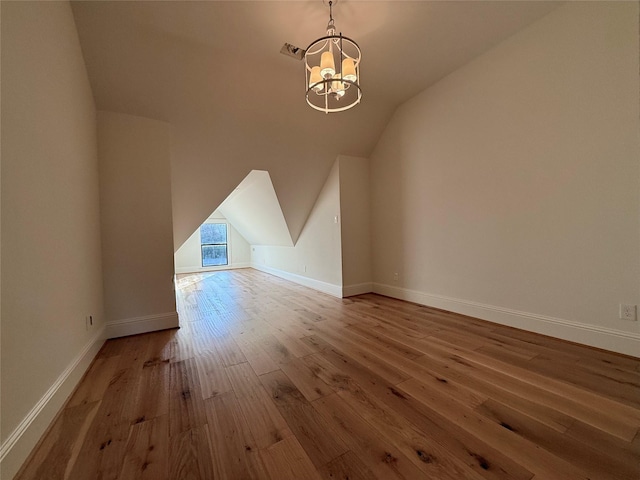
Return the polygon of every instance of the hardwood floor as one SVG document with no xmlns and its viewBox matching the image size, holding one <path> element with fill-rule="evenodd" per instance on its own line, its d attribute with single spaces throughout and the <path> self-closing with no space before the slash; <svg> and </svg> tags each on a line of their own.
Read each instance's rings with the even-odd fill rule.
<svg viewBox="0 0 640 480">
<path fill-rule="evenodd" d="M 640 364 L 638 360 L 372 294 L 337 299 L 257 271 L 247 269 L 179 276 L 178 305 L 182 328 L 108 341 L 68 403 L 17 478 L 26 479 L 153 479 L 397 479 L 640 479 Z"/>
</svg>

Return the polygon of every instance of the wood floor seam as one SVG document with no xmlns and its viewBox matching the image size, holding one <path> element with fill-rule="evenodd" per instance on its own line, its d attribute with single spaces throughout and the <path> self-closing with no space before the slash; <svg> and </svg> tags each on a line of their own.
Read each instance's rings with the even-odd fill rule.
<svg viewBox="0 0 640 480">
<path fill-rule="evenodd" d="M 110 340 L 103 346 L 84 377 L 14 480 L 210 480 L 337 480 L 428 480 L 570 480 L 640 480 L 640 360 L 375 294 L 339 299 L 252 269 L 178 275 L 176 289 L 180 328 Z"/>
</svg>

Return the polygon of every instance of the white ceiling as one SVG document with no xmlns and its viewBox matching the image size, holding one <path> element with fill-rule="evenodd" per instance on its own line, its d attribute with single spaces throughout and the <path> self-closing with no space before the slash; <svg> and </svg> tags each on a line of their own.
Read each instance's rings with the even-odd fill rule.
<svg viewBox="0 0 640 480">
<path fill-rule="evenodd" d="M 303 63 L 279 53 L 284 41 L 303 47 L 324 34 L 329 12 L 321 0 L 304 1 L 155 1 L 140 2 L 101 1 L 71 2 L 97 108 L 167 121 L 175 127 L 172 139 L 172 176 L 175 240 L 179 246 L 253 169 L 269 170 L 292 238 L 295 242 L 337 155 L 369 156 L 395 107 L 556 7 L 558 2 L 526 1 L 341 1 L 333 8 L 337 29 L 360 44 L 363 54 L 361 69 L 362 104 L 349 111 L 328 116 L 309 108 L 304 99 L 305 85 Z"/>
</svg>

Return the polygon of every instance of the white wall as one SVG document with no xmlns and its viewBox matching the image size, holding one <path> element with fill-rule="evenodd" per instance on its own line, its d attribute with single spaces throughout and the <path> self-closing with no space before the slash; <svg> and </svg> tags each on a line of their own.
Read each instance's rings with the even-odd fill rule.
<svg viewBox="0 0 640 480">
<path fill-rule="evenodd" d="M 342 297 L 341 235 L 340 226 L 340 199 L 339 166 L 336 160 L 294 247 L 252 245 L 251 259 L 253 267 L 328 293 L 337 296 Z"/>
<path fill-rule="evenodd" d="M 250 246 L 244 238 L 227 220 L 220 212 L 215 211 L 204 223 L 223 223 L 227 224 L 228 240 L 227 252 L 229 264 L 228 265 L 213 267 L 202 267 L 201 248 L 200 229 L 196 230 L 187 240 L 183 245 L 179 247 L 174 256 L 175 268 L 176 273 L 189 273 L 219 270 L 233 268 L 241 268 L 250 266 L 251 259 Z"/>
<path fill-rule="evenodd" d="M 638 2 L 569 2 L 399 107 L 372 155 L 373 266 L 376 291 L 576 341 L 637 355 L 640 345 L 639 324 L 618 319 L 618 303 L 639 304 L 640 268 L 640 181 L 638 45 Z"/>
<path fill-rule="evenodd" d="M 249 243 L 257 245 L 284 246 L 293 246 L 292 238 L 268 171 L 252 170 L 222 203 L 218 209 L 235 227 Z"/>
<path fill-rule="evenodd" d="M 98 146 L 100 170 L 100 196 L 105 307 L 108 336 L 113 337 L 178 326 L 173 281 L 174 276 L 171 195 L 170 146 L 170 126 L 163 122 L 129 115 L 107 112 L 98 112 Z"/>
<path fill-rule="evenodd" d="M 103 342 L 103 301 L 101 271 L 98 162 L 96 147 L 96 112 L 70 6 L 61 2 L 1 2 L 2 28 L 2 89 L 1 94 L 2 152 L 2 259 L 1 420 L 0 477 L 8 480 L 12 478 L 79 380 Z M 94 325 L 89 331 L 85 326 L 85 315 L 93 315 Z"/>
<path fill-rule="evenodd" d="M 366 158 L 346 156 L 339 156 L 341 229 L 343 292 L 343 296 L 355 295 L 372 291 L 371 246 L 370 215 L 370 175 L 369 160 Z"/>
</svg>

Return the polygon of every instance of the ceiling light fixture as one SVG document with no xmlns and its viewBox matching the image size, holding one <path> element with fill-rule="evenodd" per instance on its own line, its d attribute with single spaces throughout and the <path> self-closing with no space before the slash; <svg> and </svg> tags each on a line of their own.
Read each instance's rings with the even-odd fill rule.
<svg viewBox="0 0 640 480">
<path fill-rule="evenodd" d="M 359 103 L 362 97 L 362 91 L 360 87 L 360 68 L 361 52 L 359 46 L 352 40 L 341 34 L 337 35 L 332 14 L 332 7 L 338 0 L 329 0 L 330 18 L 327 27 L 327 35 L 318 39 L 309 45 L 304 55 L 306 83 L 306 101 L 312 108 L 327 113 L 344 111 L 353 107 Z"/>
</svg>

